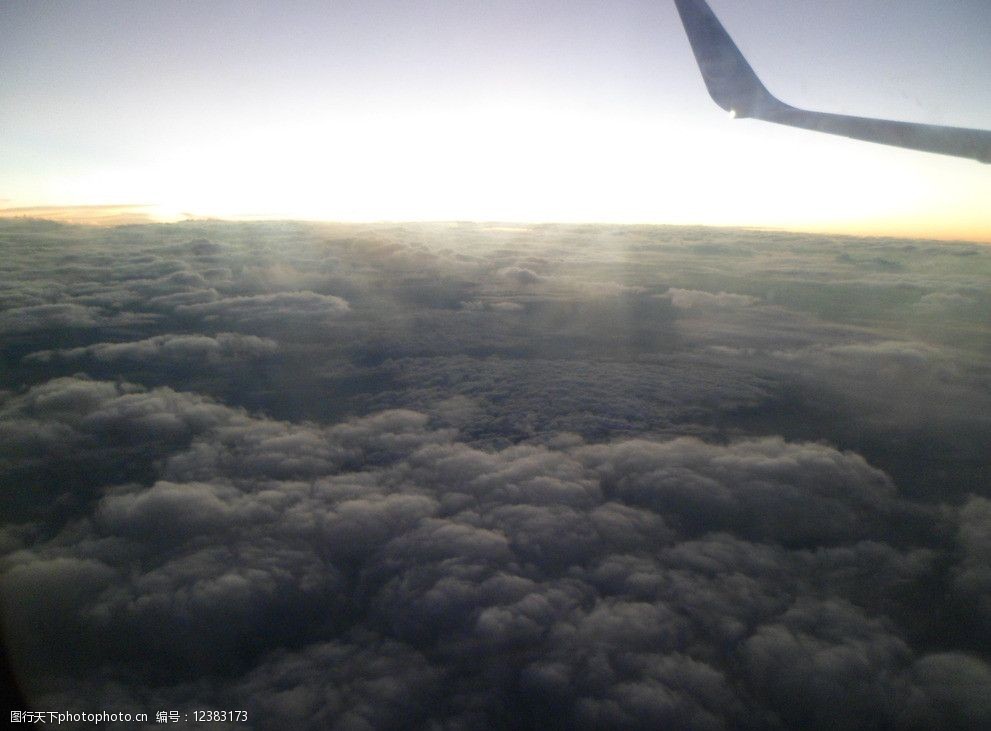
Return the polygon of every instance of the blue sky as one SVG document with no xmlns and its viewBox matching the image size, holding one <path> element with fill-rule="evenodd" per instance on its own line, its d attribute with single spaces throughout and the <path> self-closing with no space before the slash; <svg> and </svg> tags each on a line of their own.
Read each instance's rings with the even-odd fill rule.
<svg viewBox="0 0 991 731">
<path fill-rule="evenodd" d="M 359 220 L 412 219 L 594 220 L 724 224 L 991 239 L 991 219 L 982 208 L 991 195 L 991 166 L 882 147 L 749 121 L 730 122 L 706 95 L 672 2 L 655 2 L 98 2 L 42 3 L 13 1 L 0 7 L 0 197 L 6 207 L 148 204 L 152 216 L 296 217 Z M 712 0 L 711 5 L 773 93 L 796 105 L 823 110 L 991 129 L 990 5 L 982 0 L 928 1 Z"/>
</svg>

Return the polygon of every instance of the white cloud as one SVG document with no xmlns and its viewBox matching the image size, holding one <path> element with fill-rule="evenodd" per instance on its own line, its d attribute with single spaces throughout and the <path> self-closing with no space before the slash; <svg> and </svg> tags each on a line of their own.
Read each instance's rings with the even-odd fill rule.
<svg viewBox="0 0 991 731">
<path fill-rule="evenodd" d="M 724 292 L 714 293 L 698 290 L 688 289 L 670 288 L 662 296 L 669 298 L 674 306 L 683 309 L 706 308 L 732 308 L 747 307 L 758 302 L 758 298 L 746 295 L 735 294 Z"/>
</svg>

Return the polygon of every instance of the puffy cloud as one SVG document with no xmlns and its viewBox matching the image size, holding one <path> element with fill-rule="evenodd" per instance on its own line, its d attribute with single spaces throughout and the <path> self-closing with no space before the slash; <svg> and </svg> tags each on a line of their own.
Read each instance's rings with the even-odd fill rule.
<svg viewBox="0 0 991 731">
<path fill-rule="evenodd" d="M 991 636 L 991 500 L 979 497 L 971 497 L 960 510 L 957 538 L 961 555 L 955 570 L 954 581 L 954 589 L 960 593 L 972 611 L 978 612 L 986 626 L 989 636 Z"/>
<path fill-rule="evenodd" d="M 518 302 L 506 301 L 501 301 L 487 302 L 479 300 L 470 301 L 462 303 L 462 307 L 466 310 L 473 311 L 479 311 L 488 310 L 505 313 L 514 313 L 526 311 L 526 306 Z"/>
<path fill-rule="evenodd" d="M 145 361 L 174 361 L 249 358 L 273 354 L 279 345 L 272 339 L 234 333 L 220 333 L 215 336 L 195 335 L 163 335 L 136 341 L 120 343 L 98 343 L 84 347 L 33 353 L 25 358 L 30 362 L 49 362 L 56 359 L 79 360 L 89 358 L 105 362 L 113 362 L 122 360 Z"/>
<path fill-rule="evenodd" d="M 675 355 L 629 363 L 573 360 L 566 357 L 554 358 L 554 345 L 541 340 L 528 345 L 538 350 L 531 358 L 514 358 L 500 354 L 487 357 L 454 356 L 405 358 L 386 362 L 381 369 L 392 387 L 363 399 L 369 409 L 405 407 L 428 411 L 454 394 L 475 403 L 473 420 L 462 427 L 477 439 L 498 440 L 540 439 L 541 435 L 573 432 L 592 439 L 646 433 L 712 434 L 706 423 L 714 412 L 730 414 L 756 408 L 769 397 L 762 383 L 743 378 L 720 363 Z"/>
<path fill-rule="evenodd" d="M 977 304 L 975 299 L 956 292 L 940 292 L 936 291 L 922 296 L 914 306 L 916 310 L 924 314 L 943 315 L 967 309 Z"/>
<path fill-rule="evenodd" d="M 525 286 L 540 284 L 546 280 L 545 276 L 541 275 L 529 268 L 516 266 L 500 269 L 497 275 L 513 283 Z"/>
<path fill-rule="evenodd" d="M 914 667 L 915 674 L 930 704 L 929 716 L 931 727 L 957 728 L 977 730 L 987 728 L 991 721 L 991 667 L 979 658 L 959 653 L 939 653 L 926 656 L 917 661 Z"/>
<path fill-rule="evenodd" d="M 855 608 L 841 602 L 802 600 L 773 622 L 760 626 L 745 643 L 742 655 L 755 689 L 781 719 L 784 727 L 799 726 L 820 729 L 853 729 L 911 725 L 911 719 L 900 718 L 915 691 L 909 679 L 911 653 L 906 643 L 891 632 L 882 621 L 869 619 Z"/>
<path fill-rule="evenodd" d="M 101 382 L 79 377 L 57 378 L 0 402 L 0 474 L 8 488 L 0 498 L 11 515 L 29 517 L 57 510 L 61 499 L 84 504 L 107 482 L 146 477 L 153 462 L 212 426 L 245 418 L 238 412 L 218 405 L 208 398 L 165 388 L 148 390 L 132 384 Z"/>
<path fill-rule="evenodd" d="M 183 393 L 64 378 L 7 400 L 9 422 L 60 425 L 96 453 L 120 432 L 171 444 L 155 464 L 159 479 L 110 487 L 56 537 L 34 540 L 6 556 L 2 582 L 14 653 L 34 692 L 65 699 L 42 681 L 41 661 L 56 669 L 96 663 L 118 689 L 129 681 L 174 705 L 205 696 L 248 707 L 262 719 L 293 718 L 305 727 L 389 724 L 401 716 L 458 727 L 497 724 L 509 712 L 577 728 L 677 726 L 717 730 L 762 717 L 822 726 L 874 713 L 897 720 L 902 705 L 927 718 L 940 703 L 958 713 L 958 698 L 945 690 L 947 670 L 912 670 L 913 650 L 884 618 L 872 618 L 852 604 L 803 599 L 814 585 L 847 592 L 837 575 L 863 563 L 856 551 L 824 556 L 781 546 L 852 540 L 872 526 L 882 536 L 897 498 L 888 479 L 859 457 L 816 444 L 791 444 L 775 438 L 719 445 L 688 439 L 586 445 L 574 437 L 495 450 L 475 449 L 414 411 L 385 412 L 326 426 L 280 422 L 246 414 Z M 73 647 L 40 649 L 47 621 L 81 639 Z"/>
<path fill-rule="evenodd" d="M 348 303 L 340 297 L 320 294 L 308 291 L 300 291 L 242 296 L 226 298 L 214 301 L 178 306 L 178 312 L 197 315 L 210 320 L 218 319 L 244 323 L 262 322 L 269 323 L 287 321 L 311 321 L 317 325 L 325 318 L 338 316 L 349 310 Z"/>
<path fill-rule="evenodd" d="M 714 293 L 698 290 L 673 288 L 669 288 L 663 296 L 668 297 L 674 306 L 681 309 L 704 308 L 729 308 L 746 307 L 759 302 L 757 298 L 750 296 L 724 292 Z"/>
<path fill-rule="evenodd" d="M 269 659 L 241 681 L 233 693 L 237 698 L 256 698 L 251 714 L 260 726 L 280 726 L 287 723 L 296 728 L 365 729 L 412 727 L 426 724 L 440 699 L 437 690 L 445 675 L 412 647 L 397 642 L 366 635 L 357 637 L 351 642 L 334 641 L 310 646 L 298 652 L 281 652 Z"/>
<path fill-rule="evenodd" d="M 0 332 L 14 333 L 29 332 L 57 328 L 82 328 L 95 326 L 100 319 L 100 312 L 97 308 L 73 304 L 38 304 L 29 306 L 12 308 L 0 313 Z"/>
<path fill-rule="evenodd" d="M 162 308 L 169 309 L 212 302 L 220 298 L 216 289 L 210 288 L 205 289 L 196 289 L 151 297 L 147 301 L 148 306 L 154 308 Z"/>
<path fill-rule="evenodd" d="M 934 361 L 940 357 L 936 348 L 921 343 L 901 341 L 881 341 L 879 342 L 862 342 L 819 347 L 815 346 L 797 351 L 784 351 L 777 353 L 778 357 L 814 363 L 819 366 L 858 371 L 870 369 L 891 372 L 899 370 L 906 371 L 930 370 L 935 366 Z"/>
<path fill-rule="evenodd" d="M 490 309 L 503 312 L 518 312 L 524 310 L 525 306 L 517 302 L 505 301 L 498 301 L 492 303 L 489 305 Z"/>
<path fill-rule="evenodd" d="M 785 727 L 835 729 L 890 728 L 983 728 L 991 717 L 991 703 L 987 702 L 991 688 L 991 666 L 978 658 L 960 653 L 936 653 L 913 660 L 910 649 L 885 622 L 866 618 L 859 610 L 839 601 L 817 602 L 803 600 L 783 614 L 775 623 L 761 626 L 745 644 L 744 657 L 756 691 L 764 702 L 768 702 Z"/>
<path fill-rule="evenodd" d="M 114 439 L 142 440 L 167 438 L 171 434 L 191 435 L 224 421 L 237 417 L 235 412 L 213 403 L 210 399 L 195 394 L 181 393 L 165 388 L 148 391 L 136 385 L 93 381 L 86 378 L 70 377 L 49 381 L 7 401 L 3 406 L 10 423 L 27 425 L 62 424 L 82 434 L 95 434 Z"/>
<path fill-rule="evenodd" d="M 723 447 L 685 438 L 664 443 L 636 441 L 587 448 L 583 455 L 587 463 L 600 473 L 609 493 L 632 504 L 641 505 L 676 520 L 679 525 L 695 530 L 730 530 L 753 538 L 778 540 L 793 544 L 813 544 L 877 534 L 876 516 L 885 510 L 895 491 L 887 476 L 866 463 L 859 455 L 840 453 L 831 448 L 815 444 L 791 445 L 778 438 L 739 442 Z"/>
</svg>

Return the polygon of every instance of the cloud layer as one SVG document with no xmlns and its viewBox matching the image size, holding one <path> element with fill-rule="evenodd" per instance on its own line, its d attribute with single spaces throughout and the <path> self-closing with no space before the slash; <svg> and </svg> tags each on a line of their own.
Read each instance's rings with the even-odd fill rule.
<svg viewBox="0 0 991 731">
<path fill-rule="evenodd" d="M 0 319 L 10 334 L 2 350 L 11 385 L 0 396 L 0 479 L 3 483 L 0 576 L 7 649 L 24 690 L 39 708 L 245 708 L 252 728 L 500 728 L 873 729 L 986 728 L 991 721 L 990 496 L 986 485 L 986 325 L 968 310 L 991 256 L 963 247 L 845 241 L 689 229 L 436 226 L 392 227 L 212 224 L 86 229 L 33 227 L 22 222 L 3 229 L 12 253 L 2 275 L 12 286 Z M 954 326 L 930 326 L 924 313 L 953 306 Z M 862 269 L 879 257 L 898 262 L 865 279 Z"/>
</svg>

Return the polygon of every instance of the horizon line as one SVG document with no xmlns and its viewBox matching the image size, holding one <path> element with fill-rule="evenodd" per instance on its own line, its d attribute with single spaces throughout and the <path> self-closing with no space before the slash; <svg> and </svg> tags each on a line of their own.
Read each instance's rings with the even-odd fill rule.
<svg viewBox="0 0 991 731">
<path fill-rule="evenodd" d="M 963 238 L 954 235 L 895 233 L 881 231 L 869 232 L 840 227 L 832 228 L 821 227 L 802 229 L 783 226 L 748 224 L 713 224 L 694 222 L 564 220 L 464 219 L 343 219 L 249 215 L 231 217 L 198 215 L 185 213 L 179 218 L 156 218 L 146 213 L 131 212 L 137 209 L 153 207 L 142 204 L 87 204 L 64 206 L 31 206 L 8 208 L 0 208 L 0 222 L 9 221 L 44 223 L 92 228 L 118 228 L 132 226 L 180 225 L 194 223 L 297 223 L 355 225 L 464 225 L 530 227 L 542 226 L 637 227 L 703 228 L 817 236 L 835 236 L 858 239 L 889 239 L 982 245 L 991 244 L 991 232 L 984 238 Z M 107 215 L 84 218 L 65 216 L 27 215 L 32 212 L 75 212 L 105 210 Z"/>
</svg>

